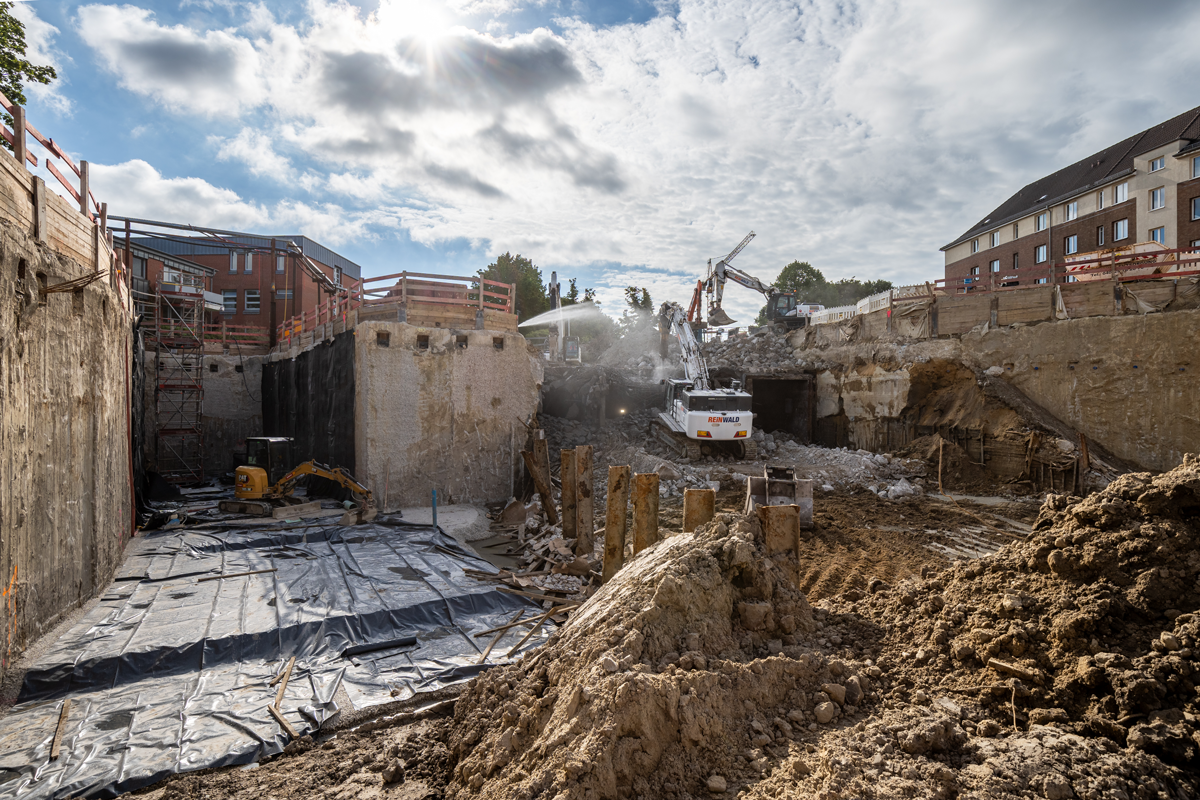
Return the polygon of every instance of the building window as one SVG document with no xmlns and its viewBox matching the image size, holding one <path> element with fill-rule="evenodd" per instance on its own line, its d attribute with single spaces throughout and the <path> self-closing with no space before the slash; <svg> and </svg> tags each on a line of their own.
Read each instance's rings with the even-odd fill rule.
<svg viewBox="0 0 1200 800">
<path fill-rule="evenodd" d="M 244 313 L 249 314 L 258 314 L 260 310 L 260 291 L 257 290 L 245 289 Z"/>
<path fill-rule="evenodd" d="M 1196 197 L 1191 200 L 1191 218 L 1194 220 L 1200 219 L 1200 197 Z M 136 264 L 136 258 L 135 260 L 135 266 Z M 136 275 L 136 268 L 135 273 Z"/>
<path fill-rule="evenodd" d="M 1118 204 L 1128 200 L 1128 182 L 1124 182 L 1114 187 L 1114 204 Z"/>
<path fill-rule="evenodd" d="M 237 253 L 231 252 L 229 255 L 230 260 L 229 265 L 229 273 L 233 274 L 237 273 L 238 259 Z"/>
<path fill-rule="evenodd" d="M 1047 278 L 1039 278 L 1034 281 L 1035 284 L 1045 284 L 1049 281 L 1048 280 Z"/>
<path fill-rule="evenodd" d="M 975 266 L 970 268 L 969 273 L 970 275 L 974 276 L 979 274 L 979 266 Z"/>
<path fill-rule="evenodd" d="M 334 282 L 336 286 L 341 287 L 342 285 L 342 269 L 339 267 L 334 267 Z"/>
<path fill-rule="evenodd" d="M 1000 269 L 1000 260 L 996 259 L 991 261 L 989 266 L 992 273 L 998 273 Z"/>
<path fill-rule="evenodd" d="M 1035 251 L 1035 263 L 1045 263 L 1048 259 L 1047 245 L 1038 245 Z"/>
<path fill-rule="evenodd" d="M 1113 231 L 1114 229 L 1113 241 L 1120 241 L 1129 237 L 1129 226 L 1128 219 L 1122 219 L 1113 223 Z"/>
<path fill-rule="evenodd" d="M 1104 208 L 1104 191 L 1102 188 L 1097 194 L 1097 209 L 1100 210 Z"/>
<path fill-rule="evenodd" d="M 979 239 L 973 239 L 970 245 L 970 252 L 973 254 L 978 252 L 979 248 Z"/>
<path fill-rule="evenodd" d="M 1105 226 L 1098 226 L 1097 231 L 1097 246 L 1100 247 L 1104 246 L 1105 242 Z"/>
<path fill-rule="evenodd" d="M 1191 172 L 1192 178 L 1200 178 L 1200 156 L 1192 157 L 1192 168 Z"/>
<path fill-rule="evenodd" d="M 276 260 L 276 273 L 285 273 L 285 255 L 277 255 Z"/>
<path fill-rule="evenodd" d="M 1072 221 L 1078 218 L 1078 201 L 1066 204 L 1064 208 L 1064 221 Z"/>
<path fill-rule="evenodd" d="M 1048 221 L 1047 217 L 1047 213 L 1042 213 L 1037 215 L 1036 219 L 1035 230 L 1038 231 L 1046 230 Z"/>
<path fill-rule="evenodd" d="M 1193 240 L 1191 243 L 1191 247 L 1196 248 L 1200 248 L 1200 240 Z"/>
<path fill-rule="evenodd" d="M 142 257 L 134 256 L 132 260 L 132 276 L 140 278 L 146 278 L 146 271 L 147 263 L 146 259 Z"/>
<path fill-rule="evenodd" d="M 223 302 L 223 313 L 227 315 L 233 315 L 237 313 L 237 290 L 225 290 L 222 292 Z"/>
<path fill-rule="evenodd" d="M 1078 235 L 1072 235 L 1064 238 L 1064 252 L 1068 255 L 1078 253 Z"/>
<path fill-rule="evenodd" d="M 1155 189 L 1150 190 L 1149 194 L 1150 204 L 1150 210 L 1155 210 L 1163 208 L 1165 205 L 1165 187 L 1160 187 Z"/>
<path fill-rule="evenodd" d="M 281 290 L 277 289 L 274 294 L 277 300 L 289 300 L 293 299 L 293 289 L 287 289 Z"/>
<path fill-rule="evenodd" d="M 997 247 L 1000 243 L 1000 235 L 998 231 L 990 233 L 990 237 L 991 247 Z"/>
<path fill-rule="evenodd" d="M 253 254 L 247 253 L 244 257 L 244 274 L 252 274 L 253 270 Z"/>
<path fill-rule="evenodd" d="M 1160 244 L 1165 244 L 1165 227 L 1162 226 L 1151 229 L 1150 234 L 1152 240 Z"/>
<path fill-rule="evenodd" d="M 1014 253 L 1013 258 L 1013 262 L 1012 266 L 1014 270 L 1019 269 L 1019 258 L 1018 254 Z"/>
<path fill-rule="evenodd" d="M 1012 230 L 1012 235 L 1014 240 L 1019 238 L 1019 230 L 1018 223 L 1013 223 Z"/>
<path fill-rule="evenodd" d="M 1154 159 L 1149 162 L 1149 172 L 1154 172 L 1164 169 L 1165 158 L 1161 156 Z"/>
</svg>

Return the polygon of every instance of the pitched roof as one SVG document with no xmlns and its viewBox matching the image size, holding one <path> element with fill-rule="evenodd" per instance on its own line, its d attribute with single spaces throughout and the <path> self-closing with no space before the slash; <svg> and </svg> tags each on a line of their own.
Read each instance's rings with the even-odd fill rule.
<svg viewBox="0 0 1200 800">
<path fill-rule="evenodd" d="M 1075 163 L 1025 186 L 955 240 L 941 248 L 943 251 L 977 235 L 1013 221 L 1061 200 L 1065 200 L 1094 186 L 1102 185 L 1133 171 L 1133 157 L 1178 140 L 1188 140 L 1183 149 L 1190 148 L 1195 140 L 1200 140 L 1200 106 L 1130 137 Z"/>
</svg>

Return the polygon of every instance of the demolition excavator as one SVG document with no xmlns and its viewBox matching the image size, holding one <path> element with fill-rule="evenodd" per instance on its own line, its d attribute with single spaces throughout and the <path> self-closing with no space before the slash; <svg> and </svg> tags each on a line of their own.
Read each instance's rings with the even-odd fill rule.
<svg viewBox="0 0 1200 800">
<path fill-rule="evenodd" d="M 718 261 L 715 267 L 710 258 L 705 279 L 697 282 L 687 314 L 687 320 L 695 327 L 706 327 L 701 316 L 701 308 L 704 294 L 708 294 L 708 324 L 715 326 L 726 326 L 736 323 L 722 308 L 725 283 L 729 280 L 763 294 L 767 299 L 767 323 L 791 330 L 805 326 L 813 312 L 822 310 L 824 306 L 817 304 L 800 304 L 796 292 L 782 292 L 772 285 L 766 285 L 758 278 L 731 266 L 730 262 L 743 250 L 756 235 L 752 230 L 728 255 Z"/>
<path fill-rule="evenodd" d="M 738 458 L 751 459 L 757 457 L 757 443 L 751 438 L 753 415 L 751 411 L 752 396 L 741 388 L 740 382 L 734 381 L 729 389 L 714 387 L 711 382 L 707 366 L 686 313 L 677 303 L 666 302 L 659 310 L 661 322 L 668 327 L 680 344 L 685 379 L 666 379 L 666 408 L 651 424 L 651 434 L 681 457 L 696 459 L 703 455 L 726 453 Z"/>
</svg>

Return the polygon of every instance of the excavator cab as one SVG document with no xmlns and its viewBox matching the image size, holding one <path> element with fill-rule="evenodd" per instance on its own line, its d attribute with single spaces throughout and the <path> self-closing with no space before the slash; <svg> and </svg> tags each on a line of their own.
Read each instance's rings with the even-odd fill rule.
<svg viewBox="0 0 1200 800">
<path fill-rule="evenodd" d="M 292 450 L 294 439 L 287 437 L 246 437 L 247 453 L 246 464 L 237 468 L 235 472 L 235 496 L 239 499 L 262 499 L 269 489 L 277 484 L 294 466 Z"/>
</svg>

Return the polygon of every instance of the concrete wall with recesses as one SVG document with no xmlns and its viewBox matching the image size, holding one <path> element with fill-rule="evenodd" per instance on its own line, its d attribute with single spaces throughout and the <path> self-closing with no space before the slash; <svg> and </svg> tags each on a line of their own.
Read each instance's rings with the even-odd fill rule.
<svg viewBox="0 0 1200 800">
<path fill-rule="evenodd" d="M 519 473 L 520 449 L 526 437 L 525 424 L 537 407 L 543 375 L 542 362 L 530 355 L 522 335 L 499 331 L 422 328 L 402 323 L 369 322 L 358 325 L 355 340 L 355 473 L 390 507 L 428 505 L 432 488 L 439 490 L 439 503 L 480 503 L 508 499 L 514 475 Z"/>
</svg>

